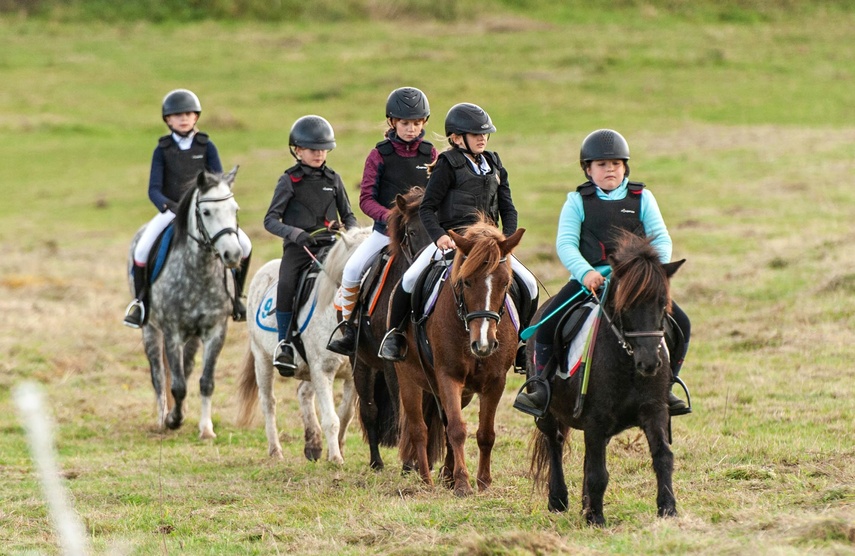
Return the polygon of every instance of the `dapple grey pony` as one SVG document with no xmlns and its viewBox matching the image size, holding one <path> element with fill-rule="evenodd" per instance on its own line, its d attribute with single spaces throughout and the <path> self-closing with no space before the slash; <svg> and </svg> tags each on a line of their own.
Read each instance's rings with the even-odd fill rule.
<svg viewBox="0 0 855 556">
<path fill-rule="evenodd" d="M 173 245 L 156 280 L 150 286 L 150 315 L 142 329 L 145 352 L 150 364 L 151 377 L 157 400 L 157 426 L 178 429 L 183 421 L 183 405 L 187 389 L 186 381 L 192 373 L 196 352 L 202 347 L 202 375 L 200 379 L 201 411 L 199 422 L 200 439 L 216 438 L 211 417 L 215 367 L 226 337 L 227 323 L 232 314 L 234 287 L 231 269 L 237 267 L 241 259 L 241 249 L 238 239 L 237 203 L 232 190 L 237 167 L 227 174 L 201 172 L 193 185 L 182 198 L 174 222 Z M 141 228 L 135 236 L 130 247 L 129 266 L 133 263 L 134 248 L 141 234 Z M 169 411 L 166 386 L 170 389 L 174 403 Z M 166 373 L 167 366 L 170 372 L 168 379 Z"/>
<path fill-rule="evenodd" d="M 346 260 L 358 246 L 371 233 L 371 228 L 354 228 L 340 235 L 323 263 L 308 302 L 297 311 L 297 324 L 306 353 L 307 362 L 298 352 L 294 354 L 297 367 L 295 378 L 300 380 L 297 391 L 305 433 L 304 455 L 311 461 L 319 460 L 322 453 L 321 428 L 326 439 L 328 462 L 343 464 L 342 449 L 347 428 L 354 415 L 356 395 L 349 359 L 326 349 L 329 338 L 337 323 L 337 314 L 333 302 Z M 278 342 L 275 321 L 272 315 L 281 260 L 275 259 L 266 263 L 253 277 L 247 297 L 249 342 L 239 383 L 239 425 L 248 426 L 252 420 L 259 400 L 263 411 L 269 456 L 277 458 L 284 458 L 276 422 L 276 400 L 273 390 L 273 377 L 278 376 L 272 364 L 272 355 Z M 332 381 L 337 378 L 343 379 L 342 397 L 336 410 Z M 315 399 L 321 416 L 320 424 L 315 408 Z"/>
</svg>

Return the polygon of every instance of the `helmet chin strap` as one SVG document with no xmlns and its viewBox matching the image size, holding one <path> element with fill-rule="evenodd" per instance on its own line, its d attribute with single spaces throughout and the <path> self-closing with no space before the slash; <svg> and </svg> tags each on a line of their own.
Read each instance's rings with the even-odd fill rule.
<svg viewBox="0 0 855 556">
<path fill-rule="evenodd" d="M 465 146 L 465 148 L 461 148 L 458 146 L 463 152 L 471 155 L 474 159 L 476 164 L 480 166 L 482 159 L 482 154 L 477 154 L 473 153 L 469 145 L 466 134 L 462 134 L 462 138 Z"/>
</svg>

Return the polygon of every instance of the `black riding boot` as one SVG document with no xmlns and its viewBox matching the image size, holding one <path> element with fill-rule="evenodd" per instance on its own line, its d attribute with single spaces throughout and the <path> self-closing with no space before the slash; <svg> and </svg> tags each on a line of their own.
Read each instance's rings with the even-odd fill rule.
<svg viewBox="0 0 855 556">
<path fill-rule="evenodd" d="M 242 322 L 246 320 L 246 308 L 243 299 L 243 295 L 246 278 L 249 272 L 251 254 L 241 261 L 239 268 L 233 271 L 234 281 L 235 287 L 233 309 L 233 320 L 237 322 Z"/>
<path fill-rule="evenodd" d="M 407 339 L 405 334 L 408 320 L 411 310 L 411 294 L 405 291 L 400 284 L 395 291 L 392 299 L 389 323 L 398 323 L 397 326 L 391 327 L 383 339 L 378 355 L 382 359 L 390 361 L 401 361 L 406 357 L 407 351 Z"/>
<path fill-rule="evenodd" d="M 546 412 L 550 398 L 550 382 L 557 366 L 552 360 L 554 348 L 552 343 L 543 344 L 535 340 L 535 374 L 523 385 L 529 391 L 525 392 L 522 388 L 514 401 L 514 408 L 537 418 L 543 417 Z"/>
<path fill-rule="evenodd" d="M 148 320 L 146 301 L 147 294 L 146 273 L 146 267 L 131 266 L 131 273 L 133 278 L 134 294 L 134 299 L 127 308 L 123 323 L 126 326 L 137 329 L 141 328 Z"/>
<path fill-rule="evenodd" d="M 293 377 L 297 367 L 294 360 L 294 351 L 293 344 L 289 341 L 290 336 L 292 316 L 292 312 L 285 312 L 277 310 L 276 315 L 279 336 L 280 342 L 274 350 L 273 359 L 273 364 L 282 377 Z"/>
<path fill-rule="evenodd" d="M 356 349 L 356 325 L 349 320 L 342 322 L 340 326 L 342 337 L 331 341 L 327 344 L 327 349 L 335 353 L 346 356 L 353 355 Z"/>
</svg>

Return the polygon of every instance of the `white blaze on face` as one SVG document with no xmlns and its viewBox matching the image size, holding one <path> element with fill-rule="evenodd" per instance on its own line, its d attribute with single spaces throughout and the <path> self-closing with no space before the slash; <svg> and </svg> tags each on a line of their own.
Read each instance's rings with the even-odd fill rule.
<svg viewBox="0 0 855 556">
<path fill-rule="evenodd" d="M 481 325 L 479 337 L 479 345 L 483 347 L 488 345 L 487 335 L 490 321 L 490 319 L 484 318 Z M 490 275 L 486 277 L 485 283 L 486 287 L 484 309 L 488 311 L 490 310 L 490 301 L 491 297 L 493 276 Z"/>
</svg>

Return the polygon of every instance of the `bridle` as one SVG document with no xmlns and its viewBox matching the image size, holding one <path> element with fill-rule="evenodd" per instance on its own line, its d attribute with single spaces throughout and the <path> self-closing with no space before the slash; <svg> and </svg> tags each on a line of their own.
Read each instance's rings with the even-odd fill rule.
<svg viewBox="0 0 855 556">
<path fill-rule="evenodd" d="M 465 301 L 465 297 L 463 294 L 461 280 L 459 280 L 453 284 L 451 289 L 455 302 L 457 315 L 463 323 L 466 332 L 469 332 L 469 323 L 474 320 L 479 319 L 484 319 L 493 320 L 498 324 L 500 323 L 505 311 L 504 295 L 499 311 L 484 310 L 468 311 Z M 499 260 L 500 264 L 506 263 L 508 258 L 504 257 Z M 458 287 L 462 290 L 458 294 Z M 467 258 L 464 254 L 463 259 Z"/>
<path fill-rule="evenodd" d="M 635 331 L 627 332 L 623 330 L 622 323 L 620 326 L 616 325 L 614 320 L 609 314 L 604 305 L 600 305 L 602 314 L 606 319 L 609 324 L 611 329 L 617 338 L 621 346 L 630 357 L 635 353 L 632 346 L 628 339 L 648 337 L 655 337 L 664 338 L 664 317 L 660 329 L 656 330 Z"/>
<path fill-rule="evenodd" d="M 411 265 L 417 256 L 419 251 L 416 251 L 411 241 L 411 236 L 415 236 L 415 232 L 411 231 L 413 227 L 407 222 L 403 227 L 403 236 L 399 244 L 400 249 L 408 263 Z"/>
<path fill-rule="evenodd" d="M 196 194 L 195 207 L 196 227 L 201 239 L 192 235 L 189 236 L 203 248 L 211 252 L 216 252 L 215 244 L 218 239 L 225 235 L 232 234 L 238 235 L 237 228 L 227 227 L 217 231 L 212 237 L 207 229 L 203 224 L 200 205 L 203 203 L 213 203 L 226 201 L 234 198 L 234 194 L 230 192 L 229 194 L 222 197 L 214 198 L 200 198 L 198 191 Z"/>
</svg>

